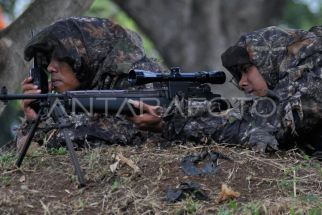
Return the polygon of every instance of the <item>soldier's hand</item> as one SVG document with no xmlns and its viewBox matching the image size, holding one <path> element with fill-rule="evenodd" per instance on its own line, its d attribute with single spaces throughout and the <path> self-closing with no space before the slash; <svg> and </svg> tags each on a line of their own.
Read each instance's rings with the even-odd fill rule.
<svg viewBox="0 0 322 215">
<path fill-rule="evenodd" d="M 159 106 L 154 106 L 148 105 L 142 102 L 138 101 L 131 100 L 131 102 L 130 102 L 133 106 L 133 107 L 143 111 L 143 114 L 131 117 L 128 117 L 130 121 L 131 121 L 141 130 L 146 130 L 156 132 L 161 132 L 164 122 L 160 116 L 162 108 Z"/>
<path fill-rule="evenodd" d="M 33 85 L 32 81 L 32 77 L 27 77 L 22 83 L 22 88 L 23 94 L 37 94 L 41 93 L 41 90 L 35 85 Z M 23 109 L 25 116 L 28 121 L 34 120 L 37 118 L 37 114 L 30 106 L 30 104 L 35 100 L 31 99 L 27 99 L 29 100 L 23 100 L 22 103 Z"/>
<path fill-rule="evenodd" d="M 250 135 L 249 144 L 252 149 L 253 150 L 257 152 L 263 153 L 267 151 L 278 150 L 278 143 L 275 137 L 263 128 L 262 129 L 258 128 L 253 130 Z"/>
</svg>

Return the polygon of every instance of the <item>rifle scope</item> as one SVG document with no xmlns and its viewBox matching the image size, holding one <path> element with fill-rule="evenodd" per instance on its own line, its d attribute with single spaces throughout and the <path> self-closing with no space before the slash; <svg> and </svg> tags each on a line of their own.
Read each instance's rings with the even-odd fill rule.
<svg viewBox="0 0 322 215">
<path fill-rule="evenodd" d="M 223 84 L 226 80 L 226 76 L 224 72 L 222 71 L 217 71 L 207 72 L 203 71 L 201 72 L 181 73 L 179 68 L 172 68 L 170 72 L 169 73 L 165 73 L 141 70 L 137 69 L 130 70 L 128 79 L 129 83 L 133 86 L 136 85 L 140 85 L 155 82 L 179 81 L 195 82 L 204 83 L 219 84 Z"/>
</svg>

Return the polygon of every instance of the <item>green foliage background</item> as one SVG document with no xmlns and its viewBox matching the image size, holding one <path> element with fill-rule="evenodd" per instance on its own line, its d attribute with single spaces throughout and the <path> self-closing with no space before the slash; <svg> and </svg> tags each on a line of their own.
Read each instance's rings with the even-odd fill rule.
<svg viewBox="0 0 322 215">
<path fill-rule="evenodd" d="M 305 1 L 297 0 L 288 0 L 286 6 L 284 10 L 283 16 L 280 24 L 283 25 L 287 26 L 291 28 L 299 28 L 307 30 L 313 26 L 318 25 L 322 25 L 322 0 L 309 0 Z M 313 10 L 315 11 L 310 10 L 310 5 L 314 4 L 318 6 Z"/>
</svg>

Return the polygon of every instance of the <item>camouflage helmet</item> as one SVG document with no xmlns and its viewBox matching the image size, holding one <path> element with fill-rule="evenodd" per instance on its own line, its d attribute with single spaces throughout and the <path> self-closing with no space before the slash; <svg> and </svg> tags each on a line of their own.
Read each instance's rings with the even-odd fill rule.
<svg viewBox="0 0 322 215">
<path fill-rule="evenodd" d="M 280 80 L 287 75 L 294 77 L 303 72 L 303 63 L 313 55 L 319 53 L 321 50 L 321 45 L 317 36 L 317 35 L 312 32 L 308 31 L 293 29 L 285 29 L 280 27 L 273 26 L 265 28 L 242 35 L 236 44 L 225 51 L 222 55 L 222 63 L 232 74 L 235 78 L 240 79 L 241 71 L 237 69 L 240 64 L 248 63 L 256 66 L 266 81 L 270 89 L 274 89 Z"/>
<path fill-rule="evenodd" d="M 123 75 L 127 74 L 132 65 L 146 58 L 142 44 L 142 41 L 138 34 L 129 30 L 123 28 L 119 25 L 107 19 L 88 17 L 72 17 L 60 20 L 45 28 L 33 37 L 30 42 L 26 45 L 24 52 L 25 60 L 29 61 L 39 53 L 43 53 L 46 57 L 48 67 L 51 57 L 68 62 L 71 66 L 81 84 L 81 88 L 92 88 L 96 86 L 100 80 L 109 75 Z"/>
</svg>

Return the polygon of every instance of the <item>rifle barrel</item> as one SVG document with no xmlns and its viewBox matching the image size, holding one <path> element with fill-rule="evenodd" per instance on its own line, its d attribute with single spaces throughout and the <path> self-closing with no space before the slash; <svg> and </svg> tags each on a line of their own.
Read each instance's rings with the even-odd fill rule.
<svg viewBox="0 0 322 215">
<path fill-rule="evenodd" d="M 50 97 L 63 98 L 64 94 L 60 94 L 51 93 L 47 94 L 0 94 L 0 100 L 6 101 L 9 100 L 17 100 L 34 99 L 45 99 Z"/>
</svg>

